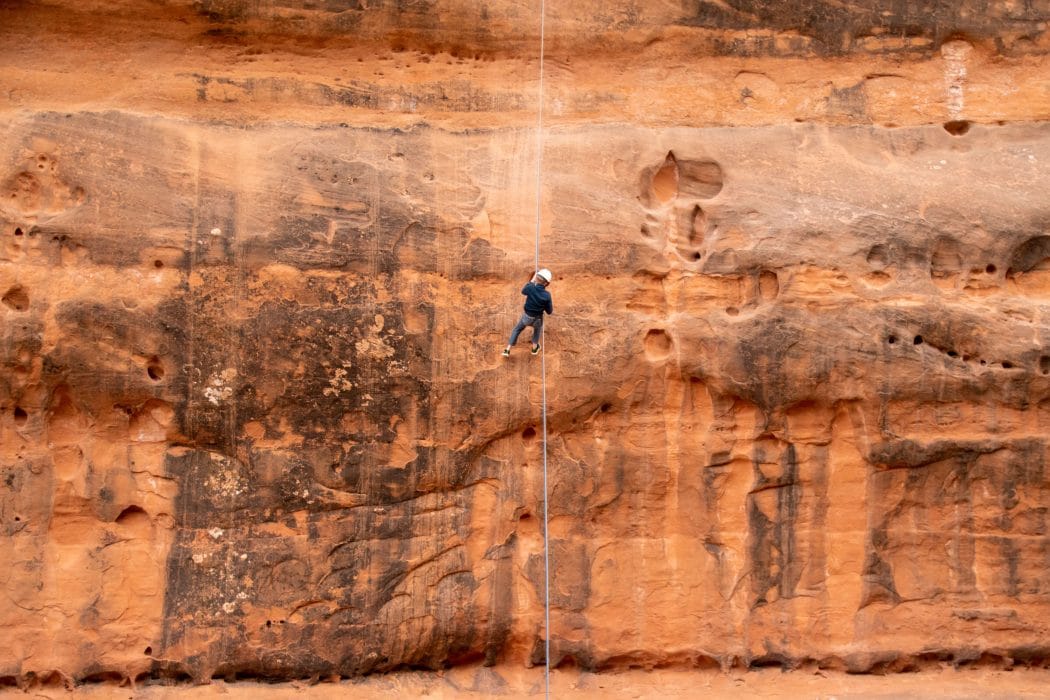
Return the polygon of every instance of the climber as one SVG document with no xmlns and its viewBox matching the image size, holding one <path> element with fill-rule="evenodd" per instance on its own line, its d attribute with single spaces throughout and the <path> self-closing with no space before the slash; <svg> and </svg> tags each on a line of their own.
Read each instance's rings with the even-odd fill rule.
<svg viewBox="0 0 1050 700">
<path fill-rule="evenodd" d="M 534 356 L 539 352 L 544 312 L 552 314 L 553 310 L 551 293 L 545 290 L 552 280 L 552 273 L 546 268 L 539 270 L 529 282 L 522 289 L 520 293 L 526 297 L 524 305 L 524 312 L 511 334 L 508 344 L 502 353 L 502 357 L 509 357 L 511 348 L 516 344 L 519 335 L 528 325 L 533 327 L 531 352 Z"/>
</svg>

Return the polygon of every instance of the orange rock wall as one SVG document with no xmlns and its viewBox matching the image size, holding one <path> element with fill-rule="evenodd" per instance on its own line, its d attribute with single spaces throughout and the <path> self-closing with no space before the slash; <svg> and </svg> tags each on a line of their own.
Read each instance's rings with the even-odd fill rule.
<svg viewBox="0 0 1050 700">
<path fill-rule="evenodd" d="M 475 663 L 521 666 L 543 662 L 542 391 L 539 357 L 497 355 L 520 309 L 519 288 L 533 269 L 539 23 L 536 8 L 505 2 L 27 2 L 0 7 L 0 294 L 0 526 L 3 530 L 0 679 L 257 676 L 281 679 Z M 540 255 L 556 275 L 546 344 L 553 663 L 595 668 L 815 664 L 858 671 L 911 669 L 926 660 L 1043 664 L 1048 656 L 1047 430 L 1050 412 L 1050 211 L 1040 194 L 1050 186 L 1046 12 L 1017 4 L 855 9 L 822 3 L 547 3 Z"/>
</svg>

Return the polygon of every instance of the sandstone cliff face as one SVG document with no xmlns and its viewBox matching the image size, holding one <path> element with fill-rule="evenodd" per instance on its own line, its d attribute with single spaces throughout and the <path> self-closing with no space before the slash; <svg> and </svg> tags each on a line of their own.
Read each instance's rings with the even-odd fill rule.
<svg viewBox="0 0 1050 700">
<path fill-rule="evenodd" d="M 345 675 L 476 662 L 519 666 L 543 662 L 542 424 L 540 358 L 498 358 L 533 264 L 537 14 L 518 3 L 128 3 L 28 3 L 4 7 L 0 168 L 0 362 L 0 525 L 3 529 L 0 677 L 13 682 L 56 674 L 67 678 Z M 668 3 L 656 9 L 585 2 L 550 10 L 542 190 L 542 262 L 556 272 L 547 341 L 552 663 L 593 668 L 817 664 L 858 671 L 912 668 L 926 659 L 1045 664 L 1050 620 L 1047 463 L 1050 402 L 1050 165 L 1045 10 L 974 3 L 922 13 L 887 2 L 853 10 L 834 3 Z"/>
</svg>

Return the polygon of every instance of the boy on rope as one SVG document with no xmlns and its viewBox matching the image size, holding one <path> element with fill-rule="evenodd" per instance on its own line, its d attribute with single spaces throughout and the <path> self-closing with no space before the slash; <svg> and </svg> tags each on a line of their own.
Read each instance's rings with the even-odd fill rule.
<svg viewBox="0 0 1050 700">
<path fill-rule="evenodd" d="M 553 314 L 552 296 L 546 289 L 552 280 L 552 273 L 546 268 L 539 270 L 532 279 L 523 288 L 520 293 L 526 297 L 524 305 L 524 312 L 511 334 L 508 344 L 502 353 L 502 357 L 509 357 L 511 348 L 516 344 L 519 334 L 528 326 L 533 327 L 531 352 L 534 356 L 539 352 L 544 313 Z"/>
</svg>

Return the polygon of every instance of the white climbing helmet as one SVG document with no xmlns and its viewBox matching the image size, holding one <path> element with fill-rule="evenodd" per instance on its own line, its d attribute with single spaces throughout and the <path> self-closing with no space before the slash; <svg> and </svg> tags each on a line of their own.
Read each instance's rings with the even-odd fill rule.
<svg viewBox="0 0 1050 700">
<path fill-rule="evenodd" d="M 542 279 L 549 284 L 552 280 L 552 274 L 549 269 L 543 268 L 537 272 L 536 276 Z"/>
</svg>

